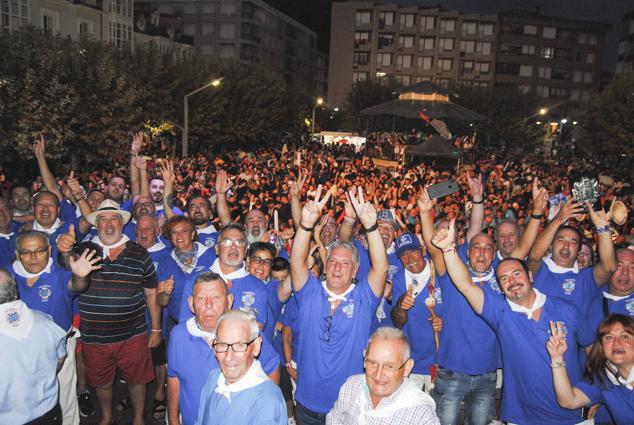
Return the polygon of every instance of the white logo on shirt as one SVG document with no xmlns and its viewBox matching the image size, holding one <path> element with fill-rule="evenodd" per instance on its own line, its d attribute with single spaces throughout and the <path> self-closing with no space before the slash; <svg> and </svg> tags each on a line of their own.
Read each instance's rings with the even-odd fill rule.
<svg viewBox="0 0 634 425">
<path fill-rule="evenodd" d="M 565 279 L 562 284 L 562 288 L 564 289 L 566 295 L 571 295 L 575 288 L 576 284 L 576 283 L 575 279 Z"/>
<path fill-rule="evenodd" d="M 42 302 L 47 302 L 51 295 L 52 294 L 51 289 L 49 285 L 43 285 L 39 288 L 38 293 L 39 297 L 40 296 Z"/>
<path fill-rule="evenodd" d="M 632 299 L 627 302 L 625 307 L 626 309 L 630 314 L 630 315 L 634 316 L 634 299 Z"/>
<path fill-rule="evenodd" d="M 342 308 L 343 313 L 349 318 L 353 318 L 352 317 L 354 313 L 354 305 L 355 304 L 351 303 Z"/>
<path fill-rule="evenodd" d="M 207 238 L 209 239 L 205 240 L 204 245 L 210 248 L 215 246 L 215 242 L 213 238 Z"/>
<path fill-rule="evenodd" d="M 387 278 L 386 280 L 391 282 L 393 277 L 398 270 L 398 267 L 394 265 L 389 265 L 388 271 L 387 274 Z"/>
<path fill-rule="evenodd" d="M 439 288 L 435 288 L 433 292 L 433 296 L 436 300 L 437 305 L 438 304 L 442 303 L 442 296 L 441 289 Z"/>
</svg>

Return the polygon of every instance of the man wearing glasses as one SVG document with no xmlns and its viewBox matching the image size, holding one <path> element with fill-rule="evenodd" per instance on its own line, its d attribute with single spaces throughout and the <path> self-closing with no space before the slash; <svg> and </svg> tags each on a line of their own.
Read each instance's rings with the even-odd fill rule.
<svg viewBox="0 0 634 425">
<path fill-rule="evenodd" d="M 342 387 L 334 407 L 329 413 L 326 420 L 327 425 L 383 424 L 440 425 L 435 412 L 435 404 L 432 398 L 421 390 L 412 380 L 407 379 L 414 365 L 414 361 L 410 357 L 410 346 L 406 335 L 400 329 L 389 327 L 380 327 L 374 332 L 369 341 L 364 361 L 365 375 L 361 374 L 351 376 Z"/>
<path fill-rule="evenodd" d="M 196 425 L 239 424 L 286 425 L 288 421 L 285 402 L 279 387 L 268 378 L 257 359 L 263 341 L 256 321 L 247 314 L 241 311 L 232 310 L 224 314 L 218 319 L 215 339 L 212 346 L 220 367 L 210 374 L 202 392 Z"/>
<path fill-rule="evenodd" d="M 188 297 L 189 307 L 195 316 L 178 325 L 172 330 L 168 351 L 169 362 L 168 367 L 168 404 L 169 424 L 174 425 L 193 425 L 196 421 L 202 389 L 211 371 L 217 368 L 218 364 L 212 353 L 212 347 L 219 318 L 231 308 L 233 297 L 222 278 L 214 272 L 205 272 L 196 277 L 193 288 L 193 295 Z M 279 367 L 280 359 L 276 350 L 263 338 L 259 359 L 264 370 L 274 382 L 279 381 Z"/>
</svg>

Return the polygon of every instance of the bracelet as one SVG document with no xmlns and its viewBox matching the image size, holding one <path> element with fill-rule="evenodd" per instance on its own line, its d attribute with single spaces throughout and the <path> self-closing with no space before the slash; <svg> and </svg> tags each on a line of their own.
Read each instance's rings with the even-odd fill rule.
<svg viewBox="0 0 634 425">
<path fill-rule="evenodd" d="M 483 199 L 479 201 L 476 201 L 472 200 L 472 204 L 477 205 L 482 204 L 484 203 L 484 199 Z"/>
<path fill-rule="evenodd" d="M 607 225 L 600 227 L 596 227 L 595 229 L 597 234 L 600 234 L 610 232 L 610 228 L 609 225 Z"/>
<path fill-rule="evenodd" d="M 375 222 L 373 225 L 368 228 L 365 228 L 366 233 L 369 233 L 374 231 L 378 229 L 378 222 Z"/>
<path fill-rule="evenodd" d="M 560 362 L 554 362 L 550 364 L 550 366 L 552 369 L 559 368 L 565 368 L 566 366 L 566 362 L 564 361 Z"/>
<path fill-rule="evenodd" d="M 303 224 L 300 220 L 299 227 L 305 231 L 310 232 L 312 232 L 314 229 L 314 227 L 310 228 L 307 227 L 303 225 Z"/>
<path fill-rule="evenodd" d="M 541 220 L 543 218 L 543 214 L 531 214 L 531 218 L 534 219 Z"/>
<path fill-rule="evenodd" d="M 454 253 L 456 252 L 455 243 L 448 248 L 442 250 L 443 253 Z"/>
<path fill-rule="evenodd" d="M 157 332 L 162 333 L 162 330 L 160 329 L 151 329 L 151 332 Z"/>
</svg>

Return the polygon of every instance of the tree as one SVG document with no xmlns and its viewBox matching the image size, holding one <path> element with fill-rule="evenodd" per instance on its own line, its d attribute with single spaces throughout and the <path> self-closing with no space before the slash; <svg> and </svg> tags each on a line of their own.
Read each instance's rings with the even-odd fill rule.
<svg viewBox="0 0 634 425">
<path fill-rule="evenodd" d="M 391 77 L 374 80 L 359 81 L 354 83 L 347 97 L 343 120 L 344 127 L 352 131 L 358 131 L 363 129 L 360 111 L 366 108 L 386 102 L 396 98 L 395 91 L 402 85 Z M 388 117 L 377 117 L 372 119 L 374 126 L 379 127 L 391 126 L 392 119 Z"/>
</svg>

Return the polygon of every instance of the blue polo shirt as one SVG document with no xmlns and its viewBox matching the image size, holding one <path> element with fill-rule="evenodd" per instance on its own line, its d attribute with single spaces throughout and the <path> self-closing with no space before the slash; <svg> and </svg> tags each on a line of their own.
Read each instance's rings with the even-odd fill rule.
<svg viewBox="0 0 634 425">
<path fill-rule="evenodd" d="M 201 393 L 208 376 L 212 370 L 219 367 L 217 360 L 212 349 L 202 337 L 194 336 L 189 333 L 186 323 L 180 323 L 172 329 L 170 336 L 170 342 L 168 346 L 168 366 L 167 373 L 168 377 L 178 378 L 180 383 L 179 402 L 183 425 L 191 425 L 195 423 L 199 407 Z M 259 359 L 265 373 L 270 374 L 279 367 L 280 359 L 278 354 L 265 338 L 263 338 Z"/>
<path fill-rule="evenodd" d="M 183 298 L 183 291 L 189 280 L 193 281 L 193 277 L 204 271 L 208 270 L 215 260 L 216 254 L 214 250 L 210 249 L 195 241 L 194 246 L 197 251 L 197 261 L 196 266 L 192 271 L 187 273 L 182 270 L 173 258 L 174 250 L 165 259 L 161 267 L 163 275 L 168 277 L 174 275 L 174 288 L 167 307 L 169 315 L 174 321 L 178 321 L 180 315 L 180 311 L 183 305 L 188 312 L 189 308 L 187 301 L 187 297 Z"/>
<path fill-rule="evenodd" d="M 414 366 L 412 370 L 413 374 L 430 375 L 430 367 L 434 364 L 434 360 L 436 352 L 434 333 L 430 318 L 431 314 L 425 303 L 425 299 L 429 296 L 429 286 L 427 282 L 420 282 L 421 285 L 425 285 L 421 292 L 416 296 L 414 305 L 407 313 L 407 322 L 403 328 L 403 332 L 407 335 L 410 342 L 411 352 L 411 357 L 414 361 Z M 395 304 L 407 291 L 407 285 L 405 269 L 401 269 L 393 278 L 393 289 L 392 296 Z M 440 282 L 436 279 L 434 295 L 436 302 L 435 311 L 437 315 L 442 317 L 444 309 L 444 299 L 443 301 L 444 288 L 441 288 Z"/>
<path fill-rule="evenodd" d="M 474 312 L 467 300 L 456 288 L 448 274 L 438 277 L 442 289 L 443 303 L 443 328 L 439 335 L 439 348 L 436 354 L 436 362 L 439 366 L 452 371 L 472 375 L 481 375 L 495 371 L 499 367 L 498 360 L 500 353 L 498 338 L 493 328 Z M 502 298 L 501 292 L 494 273 L 490 280 L 477 283 L 483 290 Z"/>
<path fill-rule="evenodd" d="M 292 335 L 291 347 L 292 351 L 292 360 L 298 361 L 299 356 L 299 340 L 300 336 L 299 331 L 299 323 L 298 319 L 299 315 L 299 309 L 296 297 L 293 295 L 283 307 L 279 320 L 282 325 L 291 329 Z M 279 339 L 279 343 L 280 345 L 279 350 L 282 356 L 284 356 L 283 352 L 282 337 L 280 332 Z"/>
<path fill-rule="evenodd" d="M 578 362 L 577 344 L 586 345 L 592 342 L 592 337 L 575 306 L 567 302 L 551 297 L 547 297 L 538 321 L 528 319 L 524 313 L 512 311 L 506 299 L 495 294 L 491 291 L 484 291 L 484 303 L 481 317 L 494 328 L 499 338 L 504 364 L 504 380 L 501 415 L 502 420 L 520 425 L 572 425 L 583 421 L 580 409 L 572 410 L 561 408 L 556 401 L 550 365 L 551 361 L 546 346 L 550 333 L 550 321 L 560 322 L 564 323 L 568 348 L 564 356 L 571 382 L 578 382 L 581 378 L 582 372 Z"/>
<path fill-rule="evenodd" d="M 613 314 L 617 313 L 626 315 L 634 319 L 634 293 L 631 294 L 617 301 L 607 297 L 605 297 L 604 293 L 602 293 L 593 299 L 586 313 L 586 320 L 593 331 L 596 332 L 601 322 L 605 317 L 603 306 L 604 302 L 607 302 L 607 305 L 609 314 Z"/>
<path fill-rule="evenodd" d="M 197 229 L 197 241 L 210 248 L 212 248 L 216 245 L 219 235 L 219 231 L 209 231 L 205 229 L 201 230 Z"/>
<path fill-rule="evenodd" d="M 360 262 L 359 268 L 356 277 L 357 281 L 361 281 L 368 278 L 367 276 L 371 268 L 371 263 L 369 253 L 359 240 L 355 240 L 354 244 L 359 254 Z M 395 252 L 391 250 L 392 252 L 388 253 L 388 270 L 386 280 L 391 282 L 395 274 L 404 268 L 399 258 Z"/>
<path fill-rule="evenodd" d="M 268 295 L 268 301 L 269 305 L 267 311 L 266 327 L 263 330 L 264 337 L 268 338 L 269 342 L 273 342 L 275 335 L 275 327 L 281 313 L 282 308 L 282 304 L 279 300 L 277 292 L 280 282 L 276 280 L 269 280 L 269 282 L 265 284 Z"/>
<path fill-rule="evenodd" d="M 541 292 L 551 297 L 563 299 L 575 305 L 581 312 L 585 312 L 594 298 L 600 294 L 600 289 L 597 285 L 593 275 L 593 268 L 590 267 L 576 271 L 565 269 L 556 266 L 552 260 L 549 258 L 541 261 L 541 268 L 534 277 L 534 286 Z"/>
<path fill-rule="evenodd" d="M 30 288 L 27 284 L 27 279 L 19 275 L 12 269 L 12 273 L 16 280 L 20 298 L 30 309 L 41 311 L 50 315 L 58 326 L 67 331 L 71 328 L 72 324 L 73 306 L 73 300 L 77 294 L 71 291 L 68 287 L 68 283 L 72 276 L 72 273 L 60 267 L 53 263 L 51 267 L 50 272 L 41 274 Z"/>
<path fill-rule="evenodd" d="M 372 320 L 380 299 L 375 296 L 366 278 L 356 284 L 355 288 L 347 295 L 347 299 L 338 306 L 333 315 L 328 300 L 328 296 L 320 282 L 309 273 L 307 281 L 301 291 L 295 293 L 299 308 L 298 320 L 301 337 L 298 348 L 299 357 L 295 359 L 298 364 L 298 376 L 296 400 L 308 409 L 326 415 L 333 407 L 341 387 L 351 375 L 363 373 L 363 353 L 369 339 Z"/>
<path fill-rule="evenodd" d="M 11 232 L 7 234 L 0 234 L 0 268 L 7 268 L 12 264 L 15 259 L 15 239 L 17 236 L 17 232 Z"/>
<path fill-rule="evenodd" d="M 590 405 L 597 403 L 604 403 L 617 424 L 629 425 L 634 424 L 634 390 L 629 389 L 623 385 L 615 385 L 609 381 L 605 383 L 604 389 L 602 388 L 596 377 L 593 384 L 583 381 L 577 382 L 574 386 L 584 393 L 591 401 Z"/>
<path fill-rule="evenodd" d="M 243 311 L 255 317 L 258 322 L 266 327 L 269 311 L 268 292 L 264 283 L 251 274 L 249 274 L 241 278 L 232 280 L 230 291 L 234 298 L 232 309 Z M 185 321 L 194 315 L 188 305 L 188 297 L 192 295 L 193 283 L 196 277 L 192 275 L 187 281 L 182 293 L 181 302 L 181 306 L 178 318 L 179 323 Z"/>
</svg>

